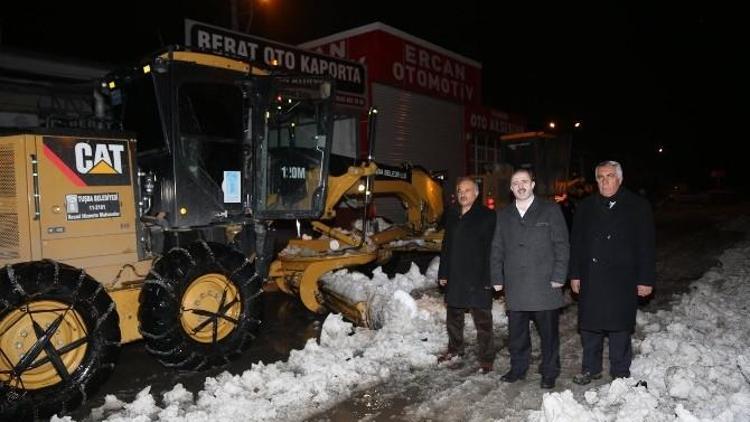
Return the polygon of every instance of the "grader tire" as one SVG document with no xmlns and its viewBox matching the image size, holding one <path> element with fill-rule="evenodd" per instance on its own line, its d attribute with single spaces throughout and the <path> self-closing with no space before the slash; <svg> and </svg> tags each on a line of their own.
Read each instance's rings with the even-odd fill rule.
<svg viewBox="0 0 750 422">
<path fill-rule="evenodd" d="M 8 265 L 0 270 L 0 420 L 34 420 L 68 412 L 81 404 L 108 378 L 115 366 L 120 350 L 119 318 L 114 303 L 103 287 L 82 270 L 50 260 Z"/>
<path fill-rule="evenodd" d="M 174 248 L 155 262 L 141 292 L 139 314 L 140 330 L 146 344 L 146 350 L 165 366 L 183 370 L 200 370 L 225 364 L 248 348 L 254 338 L 260 323 L 261 305 L 260 301 L 261 281 L 252 263 L 241 253 L 225 245 L 200 241 L 192 244 L 187 248 Z"/>
</svg>

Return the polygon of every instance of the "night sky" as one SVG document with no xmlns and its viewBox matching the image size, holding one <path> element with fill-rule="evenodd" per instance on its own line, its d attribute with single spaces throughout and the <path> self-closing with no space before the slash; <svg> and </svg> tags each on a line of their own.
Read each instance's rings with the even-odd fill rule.
<svg viewBox="0 0 750 422">
<path fill-rule="evenodd" d="M 486 106 L 527 115 L 533 129 L 552 119 L 564 126 L 581 119 L 584 127 L 574 135 L 580 150 L 593 160 L 612 158 L 622 160 L 627 175 L 649 174 L 648 180 L 672 184 L 682 182 L 704 187 L 716 182 L 707 177 L 713 169 L 724 168 L 730 171 L 725 182 L 744 185 L 744 145 L 748 140 L 739 109 L 743 73 L 739 64 L 747 60 L 747 34 L 739 12 L 713 2 L 637 2 L 633 1 L 561 2 L 554 3 L 481 1 L 432 2 L 329 0 L 257 0 L 250 33 L 294 45 L 377 20 L 483 63 L 483 99 Z M 79 2 L 49 2 L 31 7 L 27 1 L 2 6 L 0 21 L 3 46 L 110 64 L 126 64 L 164 45 L 183 42 L 183 18 L 229 27 L 229 0 L 153 1 L 96 1 L 97 10 Z M 247 23 L 247 0 L 241 0 L 241 22 Z M 404 10 L 405 3 L 415 10 Z"/>
</svg>

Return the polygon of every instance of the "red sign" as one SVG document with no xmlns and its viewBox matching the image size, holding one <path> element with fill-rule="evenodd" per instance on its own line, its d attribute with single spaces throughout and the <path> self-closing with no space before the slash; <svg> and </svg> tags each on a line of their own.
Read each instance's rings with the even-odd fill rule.
<svg viewBox="0 0 750 422">
<path fill-rule="evenodd" d="M 391 85 L 404 89 L 465 104 L 481 104 L 481 64 L 435 45 L 383 24 L 376 23 L 301 45 L 320 53 L 342 58 L 347 58 L 362 62 L 368 66 L 368 76 L 370 81 Z"/>
</svg>

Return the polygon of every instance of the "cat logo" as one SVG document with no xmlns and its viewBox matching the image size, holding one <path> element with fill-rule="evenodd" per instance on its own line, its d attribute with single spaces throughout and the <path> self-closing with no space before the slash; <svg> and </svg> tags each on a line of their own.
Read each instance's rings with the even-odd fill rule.
<svg viewBox="0 0 750 422">
<path fill-rule="evenodd" d="M 130 169 L 130 142 L 134 144 L 135 140 L 95 139 L 84 139 L 72 137 L 43 137 L 43 156 L 70 182 L 77 187 L 90 186 L 124 186 L 131 184 Z"/>
<path fill-rule="evenodd" d="M 84 142 L 79 142 L 74 147 L 76 170 L 81 174 L 123 174 L 123 162 L 122 157 L 125 147 L 123 144 L 105 144 L 101 143 L 91 144 Z"/>
</svg>

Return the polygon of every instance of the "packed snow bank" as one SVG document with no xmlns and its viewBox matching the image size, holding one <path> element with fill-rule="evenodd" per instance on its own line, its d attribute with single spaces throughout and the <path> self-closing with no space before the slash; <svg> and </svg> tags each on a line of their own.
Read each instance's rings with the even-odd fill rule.
<svg viewBox="0 0 750 422">
<path fill-rule="evenodd" d="M 355 391 L 384 382 L 394 374 L 436 365 L 436 355 L 446 346 L 445 321 L 445 307 L 441 298 L 425 295 L 416 301 L 409 293 L 413 290 L 435 286 L 439 259 L 435 259 L 423 276 L 414 263 L 408 273 L 389 279 L 377 269 L 372 280 L 358 273 L 337 272 L 329 277 L 331 283 L 338 283 L 343 290 L 346 284 L 367 285 L 361 288 L 351 287 L 353 294 L 361 294 L 375 304 L 383 326 L 381 330 L 370 330 L 354 327 L 336 314 L 329 315 L 323 325 L 319 344 L 312 338 L 302 350 L 292 351 L 287 361 L 268 364 L 259 363 L 240 375 L 223 374 L 205 379 L 204 389 L 195 396 L 179 384 L 163 395 L 160 405 L 146 387 L 132 403 L 125 403 L 112 396 L 107 396 L 105 404 L 91 412 L 91 419 L 111 421 L 249 421 L 300 420 L 326 409 L 348 397 Z M 473 326 L 469 321 L 466 336 L 474 336 Z M 52 421 L 71 421 L 70 417 L 60 418 L 53 417 Z"/>
<path fill-rule="evenodd" d="M 446 346 L 445 307 L 442 298 L 426 293 L 416 300 L 409 292 L 435 285 L 436 261 L 423 276 L 414 268 L 389 280 L 377 270 L 371 279 L 356 273 L 339 272 L 328 276 L 326 284 L 371 302 L 381 317 L 383 329 L 374 331 L 354 327 L 337 315 L 330 315 L 323 324 L 320 341 L 310 340 L 303 350 L 293 351 L 286 362 L 255 365 L 240 375 L 223 374 L 206 380 L 203 391 L 193 394 L 178 385 L 157 400 L 146 387 L 132 403 L 123 403 L 113 396 L 91 414 L 91 420 L 126 421 L 283 421 L 309 418 L 370 387 L 398 383 L 416 373 L 411 385 L 429 392 L 423 401 L 412 404 L 413 419 L 487 421 L 492 419 L 546 421 L 750 421 L 750 327 L 746 316 L 750 301 L 750 245 L 724 251 L 719 265 L 692 284 L 691 292 L 678 298 L 672 310 L 638 314 L 639 341 L 634 339 L 633 379 L 620 379 L 578 394 L 569 390 L 544 394 L 534 382 L 507 384 L 499 380 L 499 373 L 483 376 L 470 376 L 471 368 L 452 370 L 436 365 L 436 355 Z M 496 332 L 505 332 L 507 321 L 501 301 L 494 301 L 493 316 Z M 470 345 L 475 334 L 471 318 L 467 318 L 466 339 Z M 574 318 L 570 318 L 566 331 L 574 332 Z M 541 409 L 538 404 L 543 394 Z"/>
<path fill-rule="evenodd" d="M 529 420 L 535 421 L 750 421 L 750 324 L 747 316 L 750 303 L 750 247 L 744 246 L 725 251 L 720 258 L 720 265 L 710 270 L 691 285 L 692 291 L 682 297 L 672 310 L 638 314 L 637 325 L 645 335 L 642 341 L 634 341 L 635 358 L 631 367 L 632 379 L 619 379 L 586 392 L 583 403 L 576 401 L 570 391 L 545 395 L 541 411 L 531 413 Z"/>
<path fill-rule="evenodd" d="M 437 269 L 431 270 L 439 265 L 439 258 L 435 257 L 431 263 L 425 275 L 421 274 L 418 267 L 412 263 L 409 271 L 405 274 L 395 274 L 393 278 L 389 278 L 379 267 L 374 270 L 372 279 L 360 273 L 353 273 L 346 270 L 342 270 L 324 275 L 321 280 L 322 285 L 340 295 L 349 299 L 352 303 L 361 302 L 367 302 L 372 326 L 380 329 L 390 320 L 408 321 L 416 316 L 416 305 L 407 292 L 436 287 L 436 278 Z"/>
</svg>

